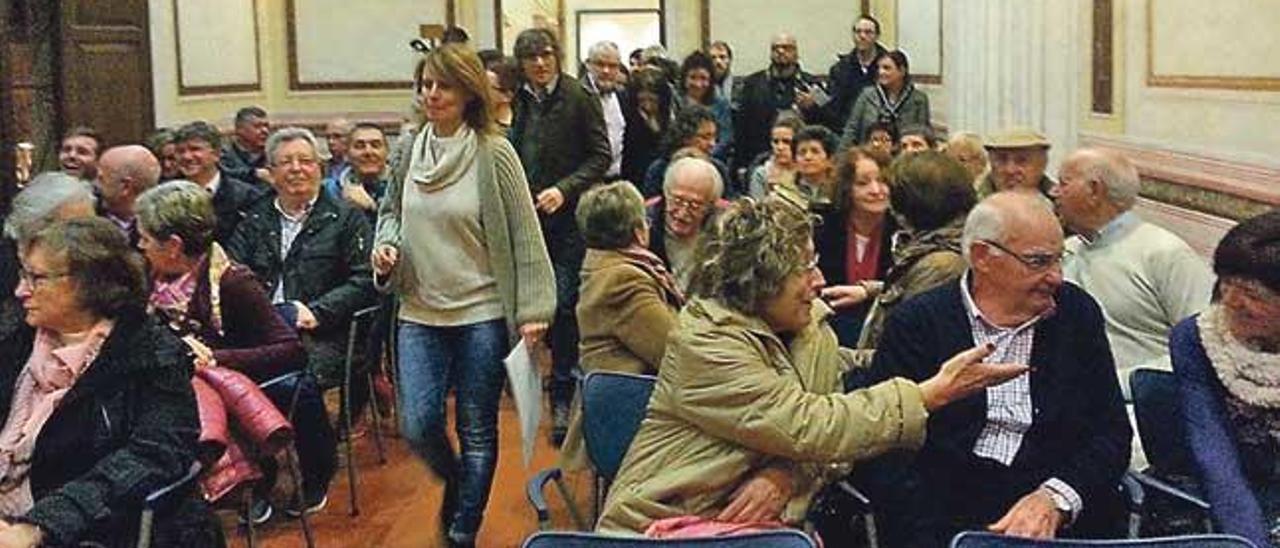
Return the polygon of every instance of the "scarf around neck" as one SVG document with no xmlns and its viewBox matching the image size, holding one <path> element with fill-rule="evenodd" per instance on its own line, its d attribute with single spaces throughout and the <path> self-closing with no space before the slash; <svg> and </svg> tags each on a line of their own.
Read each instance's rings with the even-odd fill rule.
<svg viewBox="0 0 1280 548">
<path fill-rule="evenodd" d="M 423 190 L 427 192 L 435 192 L 454 184 L 466 174 L 474 163 L 478 147 L 478 139 L 474 130 L 465 124 L 461 125 L 453 137 L 447 138 L 456 141 L 453 146 L 445 147 L 434 133 L 434 124 L 428 124 L 424 131 L 420 132 L 413 145 L 408 172 L 409 178 Z"/>
<path fill-rule="evenodd" d="M 1206 354 L 1225 389 L 1233 396 L 1252 406 L 1270 409 L 1280 415 L 1280 354 L 1263 352 L 1251 349 L 1232 335 L 1227 328 L 1225 311 L 1221 304 L 1213 304 L 1198 317 L 1197 324 Z"/>
<path fill-rule="evenodd" d="M 654 278 L 662 289 L 666 301 L 678 309 L 682 307 L 685 301 L 685 297 L 678 287 L 675 278 L 666 267 L 661 258 L 648 249 L 635 246 L 616 250 L 628 263 L 639 268 Z"/>
<path fill-rule="evenodd" d="M 149 297 L 149 311 L 156 314 L 168 322 L 170 327 L 181 334 L 190 334 L 194 331 L 198 333 L 191 320 L 197 320 L 189 317 L 189 305 L 197 287 L 200 275 L 204 267 L 208 267 L 209 293 L 209 301 L 211 310 L 210 327 L 219 334 L 223 334 L 220 304 L 220 284 L 223 274 L 232 263 L 223 249 L 218 243 L 214 242 L 205 257 L 190 271 L 171 281 L 156 281 Z"/>
</svg>

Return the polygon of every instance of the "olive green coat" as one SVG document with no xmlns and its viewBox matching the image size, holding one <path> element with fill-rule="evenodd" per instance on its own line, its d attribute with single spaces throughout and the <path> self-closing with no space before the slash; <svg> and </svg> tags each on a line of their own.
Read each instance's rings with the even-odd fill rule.
<svg viewBox="0 0 1280 548">
<path fill-rule="evenodd" d="M 918 385 L 899 379 L 847 394 L 840 393 L 840 353 L 834 334 L 822 319 L 831 311 L 815 300 L 812 324 L 785 343 L 760 319 L 744 315 L 711 299 L 693 299 L 679 315 L 676 331 L 672 331 L 645 419 L 610 490 L 597 530 L 613 533 L 642 533 L 654 520 L 683 515 L 713 517 L 726 506 L 738 485 L 764 467 L 780 467 L 792 471 L 793 495 L 782 518 L 791 524 L 802 520 L 813 493 L 842 467 L 832 465 L 872 457 L 894 449 L 917 448 L 924 442 L 927 415 Z"/>
<path fill-rule="evenodd" d="M 677 310 L 668 300 L 657 280 L 615 250 L 588 249 L 582 268 L 582 282 L 577 310 L 580 338 L 580 363 L 584 371 L 609 371 L 651 375 L 655 373 L 666 348 L 668 332 L 675 326 Z M 562 468 L 575 471 L 585 469 L 588 463 L 585 455 L 581 427 L 581 404 L 575 403 L 568 432 L 561 447 L 560 460 Z"/>
</svg>

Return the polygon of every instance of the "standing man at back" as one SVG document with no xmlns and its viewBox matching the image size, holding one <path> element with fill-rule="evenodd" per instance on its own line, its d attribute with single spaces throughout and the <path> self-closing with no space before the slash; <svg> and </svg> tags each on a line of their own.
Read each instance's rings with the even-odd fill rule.
<svg viewBox="0 0 1280 548">
<path fill-rule="evenodd" d="M 265 151 L 265 145 L 270 132 L 270 124 L 266 111 L 259 107 L 252 106 L 241 108 L 235 115 L 234 132 L 231 138 L 222 149 L 219 164 L 220 169 L 231 176 L 247 182 L 258 183 L 267 183 L 269 176 Z"/>
<path fill-rule="evenodd" d="M 738 97 L 743 82 L 732 74 L 732 66 L 733 54 L 730 46 L 726 41 L 718 40 L 711 43 L 708 49 L 708 54 L 712 60 L 714 69 L 712 75 L 713 83 L 716 87 L 716 95 L 729 101 L 734 110 L 738 107 Z"/>
<path fill-rule="evenodd" d="M 736 148 L 734 174 L 738 169 L 750 166 L 757 156 L 770 150 L 770 133 L 773 122 L 780 112 L 795 111 L 808 123 L 816 123 L 822 121 L 822 108 L 828 98 L 815 77 L 800 68 L 796 38 L 788 33 L 781 33 L 773 37 L 770 47 L 770 66 L 747 77 L 737 98 L 739 105 L 733 124 L 735 129 L 734 142 Z"/>
<path fill-rule="evenodd" d="M 887 50 L 878 41 L 880 34 L 880 23 L 874 18 L 866 13 L 855 20 L 852 28 L 854 47 L 849 53 L 839 56 L 837 62 L 829 70 L 829 91 L 831 100 L 826 106 L 826 126 L 838 133 L 842 131 L 853 103 L 864 87 L 875 84 L 878 72 L 875 60 Z"/>
<path fill-rule="evenodd" d="M 620 177 L 623 154 L 628 104 L 621 80 L 621 66 L 620 55 L 617 45 L 610 41 L 601 41 L 590 47 L 586 61 L 587 71 L 587 78 L 583 83 L 584 88 L 597 99 L 600 104 L 611 154 L 611 163 L 605 175 L 606 179 L 612 180 Z"/>
<path fill-rule="evenodd" d="M 552 442 L 558 447 L 567 430 L 574 386 L 573 369 L 577 364 L 578 333 L 575 312 L 581 267 L 586 247 L 577 228 L 574 215 L 579 196 L 591 186 L 601 181 L 611 164 L 611 151 L 600 104 L 577 81 L 560 70 L 561 48 L 555 36 L 548 29 L 534 28 L 520 32 L 513 50 L 520 64 L 523 83 L 514 103 L 515 113 L 510 134 L 526 173 L 556 277 L 557 305 L 549 336 L 553 365 L 550 387 L 553 415 Z"/>
</svg>

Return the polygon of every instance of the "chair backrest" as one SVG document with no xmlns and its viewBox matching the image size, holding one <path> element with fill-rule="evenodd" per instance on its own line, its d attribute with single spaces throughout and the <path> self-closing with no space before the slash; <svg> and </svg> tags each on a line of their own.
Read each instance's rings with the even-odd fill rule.
<svg viewBox="0 0 1280 548">
<path fill-rule="evenodd" d="M 583 423 L 583 435 L 588 456 L 597 474 L 605 480 L 611 480 L 616 474 L 633 438 L 636 434 L 645 415 L 656 378 L 651 376 L 599 371 L 588 374 L 582 382 Z"/>
<path fill-rule="evenodd" d="M 1185 427 L 1179 401 L 1177 380 L 1173 373 L 1154 369 L 1137 369 L 1130 375 L 1130 386 L 1136 418 L 1139 441 L 1155 473 L 1163 476 L 1192 474 L 1192 459 L 1186 443 Z"/>
<path fill-rule="evenodd" d="M 1006 536 L 985 532 L 968 531 L 960 533 L 951 542 L 951 548 L 1082 548 L 1097 547 L 1120 548 L 1256 548 L 1252 542 L 1238 536 L 1217 534 L 1135 539 L 1099 540 L 1064 539 L 1039 540 Z"/>
<path fill-rule="evenodd" d="M 693 539 L 655 539 L 639 537 L 620 537 L 587 533 L 569 532 L 538 532 L 524 541 L 523 548 L 650 548 L 654 547 L 671 548 L 816 548 L 816 543 L 808 536 L 797 530 L 784 529 L 775 531 L 751 533 L 724 537 L 713 537 Z"/>
</svg>

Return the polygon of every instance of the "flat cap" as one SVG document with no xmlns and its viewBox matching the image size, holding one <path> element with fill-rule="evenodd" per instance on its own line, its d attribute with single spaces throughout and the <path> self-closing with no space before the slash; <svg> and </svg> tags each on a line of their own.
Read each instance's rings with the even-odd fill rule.
<svg viewBox="0 0 1280 548">
<path fill-rule="evenodd" d="M 1013 127 L 994 132 L 986 136 L 984 147 L 988 149 L 1006 149 L 1038 147 L 1043 148 L 1050 148 L 1051 144 L 1042 134 L 1028 127 Z"/>
</svg>

